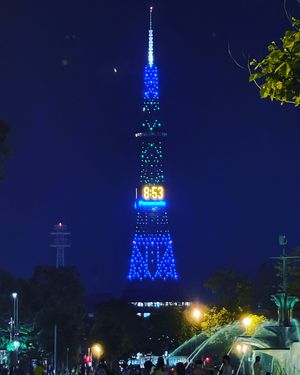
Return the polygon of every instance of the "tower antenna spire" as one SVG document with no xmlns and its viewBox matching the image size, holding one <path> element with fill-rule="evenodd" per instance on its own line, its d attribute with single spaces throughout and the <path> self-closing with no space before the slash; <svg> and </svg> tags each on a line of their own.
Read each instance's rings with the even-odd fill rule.
<svg viewBox="0 0 300 375">
<path fill-rule="evenodd" d="M 149 29 L 152 29 L 152 18 L 153 6 L 150 6 L 150 25 Z"/>
<path fill-rule="evenodd" d="M 149 36 L 148 53 L 148 62 L 150 66 L 151 68 L 152 66 L 154 61 L 153 50 L 153 35 L 152 22 L 152 18 L 153 6 L 150 6 L 149 21 Z"/>
</svg>

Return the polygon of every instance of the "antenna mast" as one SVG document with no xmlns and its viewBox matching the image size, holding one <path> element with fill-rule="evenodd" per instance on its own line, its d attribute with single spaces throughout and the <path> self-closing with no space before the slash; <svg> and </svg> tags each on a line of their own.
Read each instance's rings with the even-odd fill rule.
<svg viewBox="0 0 300 375">
<path fill-rule="evenodd" d="M 148 62 L 150 66 L 151 68 L 152 66 L 154 61 L 153 48 L 153 35 L 152 22 L 152 18 L 153 6 L 150 7 L 149 22 L 149 36 L 148 53 Z"/>
<path fill-rule="evenodd" d="M 58 224 L 54 225 L 54 231 L 50 233 L 53 238 L 53 242 L 49 246 L 52 247 L 56 248 L 56 268 L 64 267 L 65 264 L 64 259 L 64 249 L 71 246 L 68 235 L 70 237 L 71 233 L 67 231 L 67 225 L 65 225 L 60 222 Z"/>
</svg>

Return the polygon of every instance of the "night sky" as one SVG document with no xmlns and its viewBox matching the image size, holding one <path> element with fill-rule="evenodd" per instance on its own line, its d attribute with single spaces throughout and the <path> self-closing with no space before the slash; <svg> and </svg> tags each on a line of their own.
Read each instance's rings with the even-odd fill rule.
<svg viewBox="0 0 300 375">
<path fill-rule="evenodd" d="M 5 180 L 0 182 L 0 226 L 1 266 L 20 276 L 30 277 L 34 266 L 40 264 L 55 265 L 55 250 L 49 247 L 51 226 L 61 220 L 69 226 L 72 233 L 72 247 L 65 252 L 66 265 L 76 265 L 89 292 L 109 292 L 117 295 L 122 291 L 126 282 L 135 218 L 133 206 L 138 175 L 138 150 L 134 132 L 139 129 L 142 111 L 143 71 L 147 56 L 148 1 L 138 0 L 62 0 L 26 1 L 5 0 L 0 3 L 0 117 L 9 123 L 12 131 L 9 142 L 14 152 L 7 163 Z M 278 233 L 283 232 L 288 236 L 290 249 L 300 243 L 300 136 L 299 109 L 259 99 L 257 88 L 248 82 L 247 72 L 237 67 L 228 55 L 227 46 L 230 41 L 232 54 L 244 66 L 248 58 L 262 58 L 270 41 L 279 39 L 289 26 L 281 0 L 188 1 L 154 0 L 154 39 L 155 61 L 159 67 L 162 116 L 164 125 L 169 135 L 166 153 L 166 174 L 170 210 L 169 215 L 178 270 L 184 288 L 195 291 L 213 270 L 223 267 L 237 267 L 250 276 L 258 266 L 280 251 L 277 242 Z M 288 6 L 294 16 L 300 17 L 300 4 L 290 0 Z"/>
</svg>

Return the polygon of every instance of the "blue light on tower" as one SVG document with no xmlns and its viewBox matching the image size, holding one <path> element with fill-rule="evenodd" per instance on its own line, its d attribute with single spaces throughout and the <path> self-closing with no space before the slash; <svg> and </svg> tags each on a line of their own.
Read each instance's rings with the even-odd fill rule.
<svg viewBox="0 0 300 375">
<path fill-rule="evenodd" d="M 170 233 L 168 220 L 165 179 L 163 161 L 163 152 L 166 133 L 161 132 L 162 125 L 159 119 L 159 112 L 160 108 L 159 99 L 159 91 L 158 70 L 154 62 L 152 18 L 152 6 L 150 9 L 150 21 L 148 51 L 148 62 L 144 71 L 144 95 L 143 108 L 144 118 L 142 124 L 142 129 L 136 136 L 140 142 L 141 151 L 140 156 L 140 178 L 135 205 L 137 215 L 135 235 L 132 244 L 132 248 L 128 278 L 130 281 L 157 280 L 178 280 L 173 249 L 173 242 Z"/>
</svg>

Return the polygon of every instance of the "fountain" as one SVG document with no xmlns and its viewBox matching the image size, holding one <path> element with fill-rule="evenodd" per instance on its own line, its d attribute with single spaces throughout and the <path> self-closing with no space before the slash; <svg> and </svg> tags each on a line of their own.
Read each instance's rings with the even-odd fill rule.
<svg viewBox="0 0 300 375">
<path fill-rule="evenodd" d="M 255 356 L 260 356 L 263 369 L 263 373 L 269 372 L 273 375 L 300 375 L 300 326 L 298 321 L 293 318 L 293 309 L 298 301 L 297 297 L 288 295 L 287 290 L 287 280 L 286 263 L 288 259 L 300 259 L 300 257 L 290 257 L 286 255 L 285 248 L 287 241 L 285 235 L 279 236 L 279 243 L 282 248 L 282 252 L 281 256 L 272 259 L 279 259 L 282 263 L 282 290 L 281 292 L 271 296 L 271 298 L 277 306 L 278 314 L 278 321 L 266 321 L 260 324 L 252 335 L 248 335 L 244 328 L 238 322 L 221 328 L 210 337 L 201 334 L 194 337 L 183 344 L 170 354 L 168 359 L 170 365 L 174 365 L 178 358 L 185 359 L 186 369 L 198 358 L 205 359 L 207 356 L 219 369 L 221 362 L 222 356 L 226 353 L 230 354 L 236 375 L 243 375 L 252 374 L 252 367 Z"/>
</svg>

